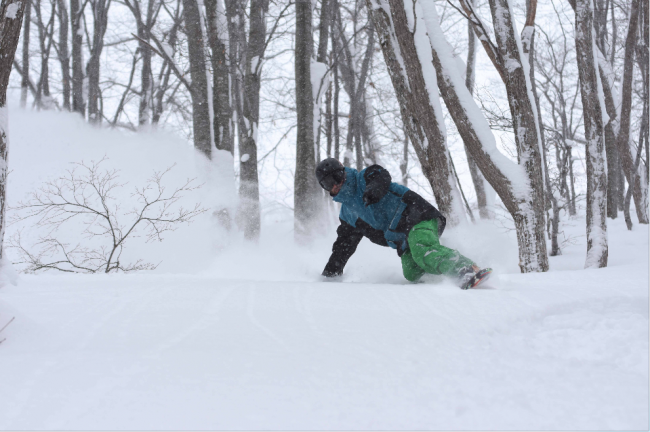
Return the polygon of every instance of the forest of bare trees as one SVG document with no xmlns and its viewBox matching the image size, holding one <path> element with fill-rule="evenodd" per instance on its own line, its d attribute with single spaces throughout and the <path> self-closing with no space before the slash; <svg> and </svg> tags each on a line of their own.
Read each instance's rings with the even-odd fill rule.
<svg viewBox="0 0 650 432">
<path fill-rule="evenodd" d="M 260 236 L 265 208 L 288 207 L 294 212 L 295 239 L 304 244 L 330 217 L 325 197 L 314 177 L 315 166 L 322 158 L 333 157 L 358 170 L 377 162 L 389 168 L 396 180 L 432 198 L 451 226 L 504 217 L 516 232 L 521 272 L 548 271 L 550 256 L 562 254 L 561 223 L 586 215 L 586 267 L 606 267 L 608 258 L 607 219 L 625 218 L 628 227 L 649 222 L 648 2 L 639 0 L 553 0 L 549 2 L 502 0 L 138 0 L 2 0 L 0 34 L 0 109 L 4 110 L 7 88 L 24 109 L 72 111 L 94 125 L 134 132 L 156 126 L 187 137 L 204 157 L 232 164 L 239 198 L 237 207 L 211 209 L 225 227 L 241 230 L 253 242 Z M 6 166 L 5 131 L 0 136 L 0 227 L 4 218 Z"/>
</svg>

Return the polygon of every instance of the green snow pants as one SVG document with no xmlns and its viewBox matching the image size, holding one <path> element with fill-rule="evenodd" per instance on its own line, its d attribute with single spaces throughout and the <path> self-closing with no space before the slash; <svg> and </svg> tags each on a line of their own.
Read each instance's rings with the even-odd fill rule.
<svg viewBox="0 0 650 432">
<path fill-rule="evenodd" d="M 418 280 L 425 273 L 429 273 L 438 275 L 459 276 L 459 271 L 463 268 L 474 264 L 471 260 L 463 256 L 455 250 L 446 247 L 440 244 L 438 233 L 438 220 L 434 219 L 421 222 L 414 226 L 409 233 L 407 240 L 410 249 L 402 255 L 401 258 L 403 273 L 406 279 L 413 282 Z"/>
</svg>

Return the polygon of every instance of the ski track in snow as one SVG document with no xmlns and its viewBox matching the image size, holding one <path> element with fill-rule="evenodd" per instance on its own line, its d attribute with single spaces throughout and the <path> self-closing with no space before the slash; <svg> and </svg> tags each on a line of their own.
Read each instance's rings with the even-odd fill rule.
<svg viewBox="0 0 650 432">
<path fill-rule="evenodd" d="M 448 282 L 406 285 L 286 281 L 262 282 L 187 275 L 23 276 L 18 287 L 3 288 L 0 311 L 17 318 L 0 349 L 0 405 L 7 409 L 0 419 L 1 429 L 602 429 L 644 428 L 648 420 L 648 295 L 643 273 L 628 265 L 600 270 L 569 271 L 532 275 L 505 274 L 495 276 L 484 290 L 462 291 Z"/>
</svg>

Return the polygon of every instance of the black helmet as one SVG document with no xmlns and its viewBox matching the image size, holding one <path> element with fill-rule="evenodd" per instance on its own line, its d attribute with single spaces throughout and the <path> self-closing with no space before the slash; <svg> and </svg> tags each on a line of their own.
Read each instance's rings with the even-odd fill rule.
<svg viewBox="0 0 650 432">
<path fill-rule="evenodd" d="M 316 168 L 316 176 L 321 187 L 327 191 L 331 191 L 334 185 L 339 184 L 345 180 L 345 170 L 343 165 L 335 158 L 327 158 L 319 163 Z"/>
</svg>

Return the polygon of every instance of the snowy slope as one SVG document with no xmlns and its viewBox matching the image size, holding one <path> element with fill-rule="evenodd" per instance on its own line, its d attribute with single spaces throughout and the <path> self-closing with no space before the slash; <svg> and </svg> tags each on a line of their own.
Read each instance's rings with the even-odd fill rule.
<svg viewBox="0 0 650 432">
<path fill-rule="evenodd" d="M 609 225 L 610 267 L 597 270 L 583 270 L 585 255 L 584 217 L 564 222 L 565 255 L 551 258 L 550 273 L 519 275 L 514 235 L 489 224 L 446 231 L 442 240 L 484 265 L 494 266 L 496 273 L 484 289 L 463 291 L 444 279 L 429 276 L 424 283 L 410 284 L 403 279 L 396 253 L 363 240 L 340 281 L 326 283 L 318 276 L 329 254 L 334 232 L 305 249 L 292 244 L 291 221 L 266 218 L 260 245 L 241 244 L 235 237 L 205 237 L 208 220 L 200 220 L 155 246 L 134 243 L 134 254 L 153 254 L 169 263 L 153 273 L 100 275 L 20 274 L 16 285 L 0 288 L 0 328 L 12 317 L 16 318 L 0 335 L 0 397 L 0 429 L 489 429 L 648 430 L 648 227 L 638 226 L 628 233 L 621 217 Z M 171 157 L 179 160 L 179 179 L 196 165 L 169 137 L 154 134 L 138 140 L 73 128 L 79 136 L 49 133 L 55 140 L 72 142 L 69 153 L 49 152 L 41 138 L 49 132 L 26 130 L 29 118 L 17 119 L 13 131 L 11 200 L 15 201 L 34 185 L 25 184 L 36 166 L 40 180 L 78 156 L 107 154 L 127 171 L 167 165 Z M 128 146 L 142 144 L 140 159 L 128 162 Z M 157 144 L 166 150 L 150 160 L 147 156 Z M 49 117 L 51 131 L 67 121 Z M 81 145 L 90 136 L 88 150 Z"/>
<path fill-rule="evenodd" d="M 21 276 L 20 285 L 3 289 L 0 299 L 0 318 L 17 317 L 5 331 L 6 341 L 0 345 L 1 429 L 591 429 L 646 429 L 648 425 L 648 283 L 647 228 L 626 233 L 619 222 L 617 236 L 611 239 L 611 254 L 630 258 L 606 269 L 557 271 L 544 274 L 500 274 L 489 285 L 492 289 L 462 291 L 447 282 L 413 284 L 345 282 L 337 283 L 285 279 L 271 282 L 253 278 L 223 279 L 210 275 Z"/>
</svg>

